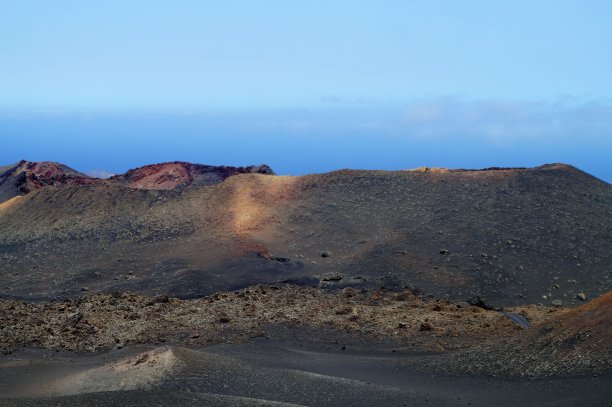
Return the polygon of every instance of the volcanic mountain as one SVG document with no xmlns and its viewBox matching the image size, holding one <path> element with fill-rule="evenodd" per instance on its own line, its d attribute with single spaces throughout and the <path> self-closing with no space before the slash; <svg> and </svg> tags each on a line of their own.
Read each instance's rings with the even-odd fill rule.
<svg viewBox="0 0 612 407">
<path fill-rule="evenodd" d="M 274 175 L 272 169 L 266 165 L 242 167 L 216 166 L 212 166 L 188 163 L 184 162 L 172 162 L 166 163 L 150 165 L 130 170 L 124 174 L 111 177 L 108 182 L 117 183 L 134 188 L 145 189 L 166 190 L 182 188 L 190 186 L 206 186 L 216 184 L 221 182 L 232 175 L 247 173 L 252 173 Z"/>
<path fill-rule="evenodd" d="M 296 177 L 276 176 L 268 166 L 219 167 L 177 162 L 148 165 L 108 179 L 94 179 L 60 164 L 23 162 L 0 168 L 0 354 L 0 405 L 177 405 L 192 402 L 214 405 L 560 405 L 608 405 L 611 395 L 611 295 L 612 186 L 570 166 L 559 163 L 532 168 L 465 170 L 430 168 L 402 171 L 340 171 Z"/>
<path fill-rule="evenodd" d="M 96 182 L 122 185 L 131 188 L 164 190 L 184 188 L 192 185 L 197 186 L 212 185 L 221 182 L 230 176 L 245 173 L 256 173 L 274 175 L 272 169 L 266 165 L 242 167 L 200 165 L 183 162 L 172 162 L 145 166 L 130 170 L 124 174 L 112 176 L 104 182 L 74 170 L 62 164 L 53 162 L 31 162 L 23 160 L 16 164 L 0 167 L 0 203 L 16 196 L 24 195 L 41 188 L 49 186 L 88 185 Z"/>
<path fill-rule="evenodd" d="M 462 300 L 477 298 L 498 307 L 539 302 L 572 305 L 611 290 L 612 186 L 569 165 L 555 164 L 523 169 L 448 170 L 423 168 L 410 171 L 366 171 L 346 170 L 296 177 L 275 175 L 268 166 L 216 167 L 177 162 L 145 166 L 105 180 L 91 178 L 60 164 L 21 162 L 0 173 L 0 296 L 33 299 L 75 297 L 83 292 L 133 291 L 148 295 L 168 294 L 183 297 L 198 297 L 220 290 L 232 290 L 258 283 L 286 282 L 334 288 L 368 286 L 411 289 L 416 292 Z"/>
<path fill-rule="evenodd" d="M 78 172 L 62 164 L 51 162 L 41 162 L 39 163 L 22 160 L 16 164 L 2 167 L 0 167 L 0 202 L 2 202 L 19 195 L 23 195 L 40 188 L 47 186 L 83 185 L 91 183 L 92 179 L 86 175 Z"/>
</svg>

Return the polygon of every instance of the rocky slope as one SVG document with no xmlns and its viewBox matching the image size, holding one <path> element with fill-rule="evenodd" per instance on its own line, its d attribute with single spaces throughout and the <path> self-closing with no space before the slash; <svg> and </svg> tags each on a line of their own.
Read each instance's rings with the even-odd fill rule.
<svg viewBox="0 0 612 407">
<path fill-rule="evenodd" d="M 466 300 L 478 295 L 495 306 L 537 303 L 575 305 L 612 289 L 612 256 L 608 242 L 612 240 L 612 186 L 570 166 L 558 164 L 526 169 L 383 171 L 342 171 L 298 177 L 273 176 L 267 167 L 214 171 L 215 184 L 211 184 L 210 167 L 171 163 L 160 167 L 150 166 L 107 180 L 37 189 L 22 197 L 0 204 L 0 295 L 36 299 L 77 296 L 84 291 L 133 291 L 151 295 L 169 294 L 184 297 L 195 297 L 254 284 L 284 282 L 331 287 L 409 287 L 421 293 Z"/>
<path fill-rule="evenodd" d="M 85 185 L 92 183 L 92 179 L 86 175 L 78 172 L 62 164 L 51 162 L 30 162 L 23 160 L 16 164 L 4 167 L 0 167 L 0 203 L 16 196 L 27 194 L 35 190 L 48 186 Z"/>
<path fill-rule="evenodd" d="M 490 342 L 436 361 L 434 365 L 459 372 L 474 372 L 504 376 L 523 376 L 532 377 L 555 376 L 559 377 L 583 374 L 609 374 L 612 368 L 612 292 L 609 292 L 577 308 L 554 313 L 535 321 L 530 328 L 520 335 L 510 335 L 500 340 Z"/>
</svg>

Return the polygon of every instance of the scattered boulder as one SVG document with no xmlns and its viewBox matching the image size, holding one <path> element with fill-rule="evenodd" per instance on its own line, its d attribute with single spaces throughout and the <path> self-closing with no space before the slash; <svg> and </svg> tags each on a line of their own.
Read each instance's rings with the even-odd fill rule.
<svg viewBox="0 0 612 407">
<path fill-rule="evenodd" d="M 563 304 L 562 300 L 556 299 L 557 300 L 552 300 L 551 303 L 553 305 L 559 307 L 563 305 Z"/>
<path fill-rule="evenodd" d="M 337 282 L 343 279 L 343 276 L 339 273 L 327 273 L 321 277 L 321 281 L 324 282 Z"/>
<path fill-rule="evenodd" d="M 582 301 L 586 301 L 586 296 L 584 292 L 581 292 L 577 294 L 576 297 L 577 298 Z"/>
<path fill-rule="evenodd" d="M 343 289 L 342 288 L 341 294 L 343 298 L 349 298 L 354 297 L 357 295 L 357 291 L 353 288 L 351 287 L 347 287 Z"/>
<path fill-rule="evenodd" d="M 476 294 L 466 301 L 468 304 L 474 306 L 488 310 L 495 310 L 495 308 L 491 306 L 486 302 L 488 301 L 486 298 Z"/>
<path fill-rule="evenodd" d="M 328 258 L 326 257 L 331 257 L 332 253 L 329 251 L 324 251 L 321 253 L 321 257 Z"/>
<path fill-rule="evenodd" d="M 257 253 L 257 256 L 264 259 L 281 263 L 287 263 L 291 261 L 291 260 L 292 259 L 283 257 L 275 256 L 272 255 L 268 252 L 267 251 L 263 252 Z"/>
<path fill-rule="evenodd" d="M 419 331 L 423 332 L 430 331 L 434 328 L 428 322 L 425 322 L 421 323 L 419 330 Z"/>
<path fill-rule="evenodd" d="M 353 307 L 349 306 L 340 306 L 335 309 L 335 314 L 338 315 L 344 315 L 351 314 L 353 310 Z"/>
</svg>

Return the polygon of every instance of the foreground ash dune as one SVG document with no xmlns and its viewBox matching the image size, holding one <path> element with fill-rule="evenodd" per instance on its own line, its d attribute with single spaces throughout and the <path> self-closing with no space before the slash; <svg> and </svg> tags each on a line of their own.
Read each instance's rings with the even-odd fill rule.
<svg viewBox="0 0 612 407">
<path fill-rule="evenodd" d="M 606 405 L 612 397 L 612 186 L 573 167 L 559 163 L 532 168 L 493 168 L 481 170 L 420 169 L 401 171 L 340 171 L 296 177 L 277 176 L 269 166 L 219 167 L 177 162 L 149 165 L 104 179 L 95 179 L 56 162 L 23 162 L 0 168 L 0 353 L 0 405 L 312 405 L 356 406 L 363 405 Z"/>
<path fill-rule="evenodd" d="M 0 295 L 18 298 L 47 299 L 79 296 L 83 292 L 133 291 L 145 294 L 196 297 L 259 283 L 295 282 L 307 285 L 408 287 L 421 293 L 466 300 L 478 295 L 495 306 L 535 303 L 573 305 L 611 290 L 612 186 L 570 166 L 557 164 L 525 169 L 448 170 L 426 168 L 410 171 L 342 171 L 297 177 L 276 176 L 269 167 L 213 167 L 177 162 L 142 167 L 105 180 L 90 178 L 60 164 L 20 162 L 0 175 Z"/>
<path fill-rule="evenodd" d="M 437 358 L 438 367 L 448 370 L 478 372 L 491 375 L 536 377 L 603 374 L 612 369 L 612 291 L 574 309 L 529 305 L 506 310 L 526 317 L 531 325 L 526 331 L 497 311 L 448 300 L 424 299 L 407 290 L 393 292 L 382 290 L 358 291 L 348 287 L 338 292 L 289 285 L 261 286 L 189 300 L 144 297 L 133 294 L 98 294 L 77 300 L 52 303 L 35 303 L 12 300 L 0 300 L 1 326 L 13 328 L 0 330 L 0 352 L 11 353 L 24 344 L 37 344 L 47 349 L 77 351 L 93 351 L 137 344 L 158 345 L 168 343 L 195 346 L 241 341 L 245 339 L 264 338 L 310 342 L 321 340 L 337 349 L 352 345 L 356 348 L 380 345 L 418 352 L 442 353 L 457 350 L 445 358 Z"/>
<path fill-rule="evenodd" d="M 49 304 L 0 299 L 0 327 L 0 342 L 7 356 L 0 358 L 0 404 L 18 406 L 37 405 L 177 405 L 331 405 L 338 406 L 403 405 L 530 405 L 606 405 L 612 394 L 611 315 L 612 292 L 573 309 L 529 305 L 508 309 L 529 319 L 531 326 L 523 330 L 499 312 L 448 300 L 425 299 L 407 290 L 400 291 L 344 289 L 340 292 L 281 284 L 273 286 L 258 286 L 196 299 L 151 298 L 132 294 L 98 294 Z M 24 350 L 19 348 L 29 344 L 38 346 Z"/>
</svg>

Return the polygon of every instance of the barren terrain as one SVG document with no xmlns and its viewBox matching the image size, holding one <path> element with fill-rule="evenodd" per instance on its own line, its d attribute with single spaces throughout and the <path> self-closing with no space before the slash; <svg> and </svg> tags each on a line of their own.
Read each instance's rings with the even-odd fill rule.
<svg viewBox="0 0 612 407">
<path fill-rule="evenodd" d="M 298 177 L 278 176 L 267 166 L 217 167 L 177 162 L 141 167 L 107 179 L 94 179 L 60 164 L 23 162 L 0 169 L 0 351 L 0 405 L 162 405 L 173 404 L 236 405 L 575 405 L 605 405 L 612 396 L 612 250 L 612 187 L 568 165 L 555 164 L 525 169 L 452 170 L 423 168 L 406 171 L 342 171 Z"/>
<path fill-rule="evenodd" d="M 479 171 L 346 171 L 298 177 L 257 174 L 238 174 L 208 186 L 186 185 L 182 181 L 173 189 L 144 189 L 109 180 L 88 181 L 88 185 L 47 186 L 0 204 L 0 295 L 18 298 L 45 299 L 75 297 L 84 292 L 132 291 L 148 295 L 168 294 L 180 297 L 196 297 L 262 283 L 273 284 L 284 281 L 337 287 L 362 285 L 413 289 L 420 292 L 465 301 L 477 294 L 498 306 L 559 302 L 568 305 L 580 304 L 579 293 L 588 300 L 612 289 L 610 242 L 612 238 L 612 191 L 610 185 L 569 166 L 551 165 L 528 169 L 495 169 Z M 157 167 L 158 179 L 177 171 L 174 162 L 168 167 Z M 229 171 L 221 167 L 220 175 Z"/>
</svg>

